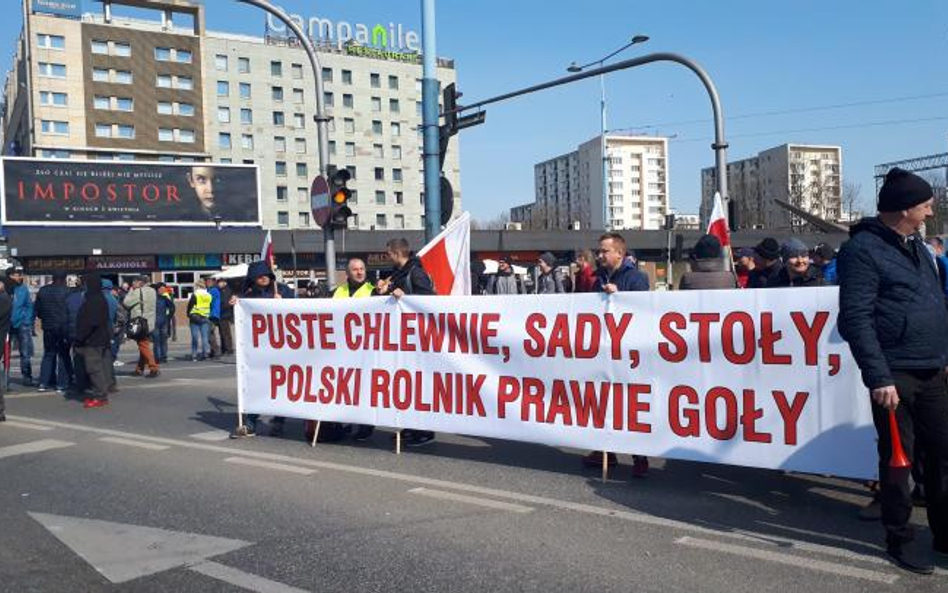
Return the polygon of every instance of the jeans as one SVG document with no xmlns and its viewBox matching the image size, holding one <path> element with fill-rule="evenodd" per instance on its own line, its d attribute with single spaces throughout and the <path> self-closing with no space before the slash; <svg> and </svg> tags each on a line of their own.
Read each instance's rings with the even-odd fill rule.
<svg viewBox="0 0 948 593">
<path fill-rule="evenodd" d="M 70 357 L 70 347 L 68 342 L 65 328 L 44 328 L 43 335 L 43 354 L 39 382 L 41 387 L 55 387 L 59 390 L 65 391 L 72 381 L 73 367 Z"/>
<path fill-rule="evenodd" d="M 15 329 L 20 357 L 20 365 L 21 375 L 24 381 L 32 381 L 33 373 L 31 359 L 34 354 L 34 346 L 32 336 L 32 326 L 22 326 Z"/>
<path fill-rule="evenodd" d="M 193 322 L 190 323 L 191 339 L 191 351 L 192 357 L 206 357 L 210 349 L 209 345 L 210 321 L 205 319 L 197 323 Z"/>
<path fill-rule="evenodd" d="M 167 360 L 168 336 L 168 328 L 168 326 L 156 328 L 152 333 L 152 340 L 154 344 L 154 355 L 157 361 L 161 362 Z"/>
<path fill-rule="evenodd" d="M 929 526 L 937 546 L 948 546 L 948 390 L 944 369 L 925 370 L 893 370 L 893 377 L 900 401 L 895 413 L 899 433 L 905 453 L 913 463 L 924 463 L 924 482 Z M 891 451 L 888 411 L 873 403 L 873 416 L 878 435 L 882 516 L 888 542 L 904 542 L 913 539 L 914 531 L 909 521 L 912 510 L 911 490 L 909 486 L 909 471 L 888 468 Z"/>
</svg>

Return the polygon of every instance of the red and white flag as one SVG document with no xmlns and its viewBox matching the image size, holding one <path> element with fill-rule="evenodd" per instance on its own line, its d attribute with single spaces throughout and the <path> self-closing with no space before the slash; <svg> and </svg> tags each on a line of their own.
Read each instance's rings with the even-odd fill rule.
<svg viewBox="0 0 948 593">
<path fill-rule="evenodd" d="M 436 293 L 440 295 L 471 295 L 470 258 L 470 214 L 465 212 L 451 223 L 436 237 L 419 251 L 418 255 L 423 267 L 433 281 Z"/>
<path fill-rule="evenodd" d="M 268 230 L 260 255 L 260 259 L 268 264 L 272 269 L 274 266 L 274 253 L 271 232 Z"/>
<path fill-rule="evenodd" d="M 715 236 L 720 242 L 723 247 L 728 247 L 730 244 L 728 224 L 720 193 L 715 191 L 713 208 L 708 227 L 707 234 Z"/>
</svg>

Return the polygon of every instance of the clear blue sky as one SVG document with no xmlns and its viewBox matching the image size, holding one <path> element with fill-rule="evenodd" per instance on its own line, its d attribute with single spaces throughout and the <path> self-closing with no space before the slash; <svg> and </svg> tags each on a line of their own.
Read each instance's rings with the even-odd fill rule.
<svg viewBox="0 0 948 593">
<path fill-rule="evenodd" d="M 627 51 L 622 58 L 653 51 L 674 51 L 694 58 L 708 70 L 716 82 L 724 104 L 730 143 L 729 159 L 736 160 L 786 142 L 842 145 L 844 179 L 861 183 L 863 201 L 872 202 L 874 164 L 948 151 L 948 7 L 946 0 L 883 1 L 879 0 L 797 0 L 792 3 L 741 0 L 637 2 L 630 0 L 592 0 L 580 3 L 561 0 L 441 0 L 438 4 L 438 54 L 456 59 L 462 103 L 557 77 L 573 59 L 581 63 L 598 59 L 624 44 L 633 34 L 649 34 L 651 42 Z M 599 84 L 592 80 L 489 107 L 487 124 L 461 132 L 461 181 L 465 206 L 476 218 L 489 219 L 512 205 L 533 201 L 533 163 L 570 150 L 599 133 Z M 700 188 L 700 169 L 713 164 L 710 122 L 678 124 L 711 117 L 704 89 L 691 73 L 676 65 L 657 64 L 615 74 L 606 79 L 610 129 L 663 125 L 647 131 L 676 137 L 670 144 L 671 202 L 681 212 L 697 212 Z M 278 0 L 290 12 L 353 22 L 398 22 L 420 32 L 420 0 Z M 258 10 L 227 0 L 206 0 L 209 28 L 263 35 L 264 19 Z M 747 118 L 735 116 L 873 101 L 881 102 L 844 108 Z M 20 26 L 19 18 L 7 18 L 0 23 L 0 37 L 11 51 Z M 943 118 L 890 125 L 865 125 L 879 122 Z M 941 95 L 913 100 L 884 101 L 925 95 Z"/>
</svg>

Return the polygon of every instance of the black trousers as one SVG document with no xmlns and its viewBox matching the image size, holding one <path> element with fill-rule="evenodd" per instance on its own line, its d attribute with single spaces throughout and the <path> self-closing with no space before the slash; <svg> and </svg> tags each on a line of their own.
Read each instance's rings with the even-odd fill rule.
<svg viewBox="0 0 948 593">
<path fill-rule="evenodd" d="M 923 473 L 929 525 L 937 546 L 948 546 L 948 388 L 944 369 L 925 370 L 894 370 L 893 375 L 900 402 L 896 410 L 896 421 L 905 453 L 912 462 L 924 463 Z M 887 534 L 887 541 L 909 541 L 915 536 L 909 522 L 912 509 L 911 492 L 908 471 L 890 470 L 888 465 L 892 450 L 888 417 L 888 411 L 873 403 L 872 407 L 875 426 L 878 434 L 878 448 L 880 463 L 882 522 Z"/>
<path fill-rule="evenodd" d="M 94 398 L 103 400 L 107 399 L 108 390 L 111 383 L 111 376 L 110 371 L 105 366 L 110 363 L 111 359 L 105 348 L 90 346 L 76 347 L 76 352 L 82 359 L 86 374 L 91 385 Z"/>
</svg>

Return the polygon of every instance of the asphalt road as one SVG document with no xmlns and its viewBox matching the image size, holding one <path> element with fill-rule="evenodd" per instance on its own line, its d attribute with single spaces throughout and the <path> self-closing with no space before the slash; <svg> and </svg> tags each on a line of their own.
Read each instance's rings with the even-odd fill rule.
<svg viewBox="0 0 948 593">
<path fill-rule="evenodd" d="M 130 365 L 119 368 L 121 391 L 106 410 L 83 410 L 79 400 L 15 386 L 7 401 L 8 422 L 0 425 L 0 586 L 1 591 L 697 591 L 948 591 L 948 561 L 942 559 L 936 576 L 918 577 L 892 567 L 882 555 L 882 526 L 858 521 L 855 513 L 869 498 L 861 484 L 821 477 L 688 462 L 654 460 L 650 478 L 632 481 L 628 457 L 603 483 L 599 471 L 582 469 L 577 452 L 519 443 L 443 435 L 432 445 L 394 456 L 391 433 L 380 429 L 367 443 L 318 444 L 315 449 L 302 441 L 302 422 L 289 421 L 285 438 L 226 439 L 235 421 L 235 368 L 229 363 L 174 360 L 155 381 L 128 376 Z M 917 511 L 914 521 L 924 526 L 924 514 Z"/>
</svg>

